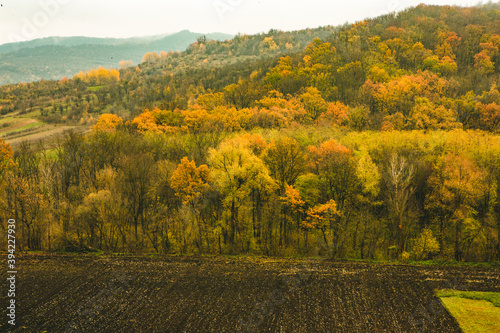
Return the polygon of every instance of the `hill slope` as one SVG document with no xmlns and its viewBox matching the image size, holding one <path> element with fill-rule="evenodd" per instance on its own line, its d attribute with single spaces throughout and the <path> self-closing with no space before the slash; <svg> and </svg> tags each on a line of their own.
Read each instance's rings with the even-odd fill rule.
<svg viewBox="0 0 500 333">
<path fill-rule="evenodd" d="M 120 60 L 130 60 L 136 64 L 140 62 L 144 54 L 148 52 L 173 51 L 182 51 L 204 34 L 187 31 L 182 31 L 176 34 L 122 39 L 110 38 L 64 37 L 53 37 L 24 42 L 0 45 L 0 85 L 21 82 L 29 82 L 44 79 L 59 79 L 65 76 L 70 77 L 79 72 L 101 66 L 109 68 L 118 68 Z M 216 33 L 204 35 L 207 39 L 224 40 L 232 37 L 231 35 Z"/>
<path fill-rule="evenodd" d="M 152 251 L 170 253 L 254 253 L 270 255 L 311 254 L 312 243 L 324 254 L 334 258 L 409 259 L 444 258 L 458 260 L 492 261 L 500 258 L 500 124 L 500 93 L 496 83 L 500 81 L 500 6 L 494 5 L 470 8 L 422 6 L 341 27 L 327 27 L 291 32 L 275 31 L 251 36 L 241 35 L 225 42 L 199 39 L 182 52 L 146 53 L 140 65 L 117 70 L 97 69 L 67 79 L 0 86 L 0 134 L 7 142 L 16 143 L 15 154 L 4 146 L 4 167 L 15 169 L 8 176 L 4 212 L 18 212 L 28 233 L 23 236 L 32 250 L 51 248 L 51 240 L 57 240 L 56 249 L 72 249 L 89 247 L 112 251 Z M 45 146 L 20 143 L 23 134 L 36 141 L 72 126 L 84 131 L 95 125 L 89 135 L 70 132 Z M 60 221 L 56 228 L 47 230 L 53 221 Z"/>
</svg>

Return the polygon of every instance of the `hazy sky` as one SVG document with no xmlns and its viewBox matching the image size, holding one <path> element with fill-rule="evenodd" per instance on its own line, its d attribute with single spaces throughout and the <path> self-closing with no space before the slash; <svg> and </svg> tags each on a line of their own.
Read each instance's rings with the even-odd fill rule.
<svg viewBox="0 0 500 333">
<path fill-rule="evenodd" d="M 326 25 L 337 25 L 400 10 L 420 3 L 446 5 L 445 4 L 466 6 L 477 4 L 478 0 L 436 0 L 432 1 L 420 0 L 307 0 L 303 1 L 283 0 L 152 0 L 0 0 L 0 44 L 14 41 L 27 40 L 50 36 L 132 37 L 176 32 L 185 29 L 197 32 L 223 32 L 235 34 L 239 32 L 251 34 L 266 31 L 272 28 L 284 30 L 293 30 Z"/>
</svg>

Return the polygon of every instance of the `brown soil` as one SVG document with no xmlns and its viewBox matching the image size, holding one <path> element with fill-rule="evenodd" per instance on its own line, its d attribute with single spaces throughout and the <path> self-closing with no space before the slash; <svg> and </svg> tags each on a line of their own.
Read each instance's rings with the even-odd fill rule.
<svg viewBox="0 0 500 333">
<path fill-rule="evenodd" d="M 0 331 L 23 332 L 293 332 L 460 332 L 458 325 L 434 295 L 434 289 L 449 288 L 482 291 L 500 291 L 500 269 L 469 267 L 428 267 L 306 260 L 255 259 L 190 257 L 102 257 L 45 254 L 41 255 L 23 255 L 17 259 L 18 270 L 16 292 L 17 325 L 13 328 L 6 323 L 6 292 L 2 292 L 3 301 Z M 4 281 L 3 290 L 8 290 Z"/>
</svg>

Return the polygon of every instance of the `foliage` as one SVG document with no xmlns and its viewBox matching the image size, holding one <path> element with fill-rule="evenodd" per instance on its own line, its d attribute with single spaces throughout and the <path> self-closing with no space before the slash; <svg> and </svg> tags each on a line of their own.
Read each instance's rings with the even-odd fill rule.
<svg viewBox="0 0 500 333">
<path fill-rule="evenodd" d="M 435 254 L 439 252 L 439 244 L 437 240 L 433 235 L 432 231 L 426 227 L 415 240 L 413 247 L 413 253 L 417 260 L 427 259 L 431 254 Z"/>
<path fill-rule="evenodd" d="M 500 259 L 500 144 L 497 134 L 500 129 L 500 94 L 495 83 L 499 80 L 500 40 L 496 30 L 497 5 L 473 8 L 421 6 L 349 25 L 292 32 L 273 31 L 253 36 L 241 35 L 224 42 L 200 39 L 183 52 L 147 53 L 139 66 L 126 66 L 118 71 L 99 68 L 67 79 L 0 86 L 0 112 L 10 117 L 14 112 L 44 121 L 85 128 L 93 125 L 91 132 L 71 131 L 40 144 L 18 143 L 13 151 L 2 141 L 0 171 L 3 178 L 1 207 L 2 217 L 19 219 L 24 229 L 18 240 L 25 249 L 77 249 L 89 246 L 111 251 L 151 251 L 169 253 L 252 253 L 272 255 L 325 254 L 336 258 L 401 259 L 434 257 L 462 261 L 494 261 Z"/>
<path fill-rule="evenodd" d="M 93 130 L 96 131 L 111 131 L 116 130 L 117 127 L 123 125 L 123 120 L 119 117 L 115 115 L 111 114 L 103 114 L 98 120 L 96 124 L 93 126 Z"/>
</svg>

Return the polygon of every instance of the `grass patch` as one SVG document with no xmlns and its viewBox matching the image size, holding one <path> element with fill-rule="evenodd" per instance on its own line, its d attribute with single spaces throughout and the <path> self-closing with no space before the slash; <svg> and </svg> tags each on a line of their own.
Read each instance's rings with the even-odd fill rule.
<svg viewBox="0 0 500 333">
<path fill-rule="evenodd" d="M 500 293 L 496 292 L 483 292 L 469 291 L 465 291 L 451 290 L 447 289 L 445 290 L 441 290 L 437 292 L 437 296 L 442 298 L 449 297 L 456 297 L 474 300 L 484 300 L 492 303 L 496 307 L 500 307 Z"/>
<path fill-rule="evenodd" d="M 29 112 L 22 115 L 22 117 L 27 118 L 35 118 L 41 116 L 41 111 L 39 110 L 33 110 Z"/>
<path fill-rule="evenodd" d="M 0 124 L 8 123 L 13 124 L 17 123 L 18 122 L 24 121 L 27 119 L 20 117 L 16 117 L 11 116 L 7 117 L 4 117 L 0 118 Z"/>
<path fill-rule="evenodd" d="M 2 133 L 5 134 L 11 134 L 28 130 L 36 127 L 40 127 L 44 125 L 46 125 L 42 122 L 34 122 L 27 125 L 21 127 L 14 130 L 9 131 Z"/>
<path fill-rule="evenodd" d="M 92 91 L 98 91 L 100 90 L 105 86 L 101 85 L 99 86 L 87 87 L 87 90 Z"/>
<path fill-rule="evenodd" d="M 453 260 L 445 259 L 437 259 L 421 261 L 409 260 L 401 260 L 393 259 L 395 260 L 385 259 L 367 259 L 345 258 L 339 258 L 331 260 L 336 261 L 356 262 L 373 264 L 392 265 L 407 265 L 418 266 L 441 267 L 473 267 L 492 268 L 496 268 L 500 267 L 500 262 L 462 262 Z"/>
<path fill-rule="evenodd" d="M 457 321 L 464 332 L 500 332 L 500 293 L 490 292 L 458 291 L 454 290 L 441 290 L 436 293 L 450 313 Z"/>
<path fill-rule="evenodd" d="M 58 153 L 57 148 L 52 148 L 48 149 L 45 149 L 45 157 L 49 160 L 57 160 L 58 156 Z"/>
</svg>

